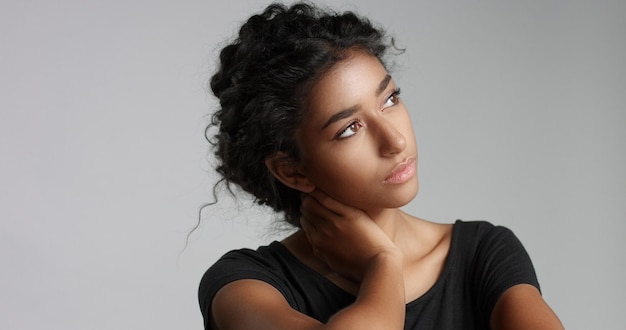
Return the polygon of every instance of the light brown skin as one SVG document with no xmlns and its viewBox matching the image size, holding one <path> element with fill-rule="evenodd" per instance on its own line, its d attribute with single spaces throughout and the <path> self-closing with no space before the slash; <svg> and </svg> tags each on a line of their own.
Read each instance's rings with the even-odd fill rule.
<svg viewBox="0 0 626 330">
<path fill-rule="evenodd" d="M 276 178 L 288 186 L 303 192 L 301 230 L 287 238 L 282 242 L 298 259 L 345 290 L 357 296 L 355 303 L 340 311 L 324 324 L 291 308 L 282 295 L 267 283 L 256 280 L 238 280 L 223 287 L 215 296 L 212 306 L 213 326 L 218 329 L 403 329 L 406 303 L 423 295 L 439 278 L 450 247 L 452 225 L 432 223 L 404 213 L 399 208 L 414 198 L 418 189 L 417 174 L 408 175 L 402 179 L 389 182 L 390 175 L 398 172 L 398 165 L 414 159 L 417 164 L 417 150 L 408 113 L 403 103 L 394 95 L 395 85 L 377 58 L 355 51 L 351 56 L 337 64 L 318 81 L 309 95 L 309 112 L 297 134 L 302 157 L 301 161 L 285 161 L 282 153 L 267 158 L 266 165 Z M 507 290 L 497 302 L 492 313 L 491 323 L 492 329 L 563 329 L 560 321 L 535 288 L 529 285 L 518 285 Z"/>
</svg>

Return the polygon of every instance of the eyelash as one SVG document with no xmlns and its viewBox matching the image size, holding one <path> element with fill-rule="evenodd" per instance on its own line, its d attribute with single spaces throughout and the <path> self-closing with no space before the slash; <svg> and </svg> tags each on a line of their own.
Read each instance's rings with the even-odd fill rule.
<svg viewBox="0 0 626 330">
<path fill-rule="evenodd" d="M 357 125 L 357 126 L 359 130 L 362 126 L 362 125 L 359 120 L 353 120 L 343 129 L 336 135 L 335 139 L 343 139 L 351 137 L 352 135 L 345 137 L 341 137 L 345 133 L 355 125 Z M 390 95 L 385 102 L 385 104 L 390 100 L 392 100 L 393 104 L 386 106 L 383 105 L 383 109 L 396 105 L 399 102 L 400 88 L 396 88 Z M 355 133 L 353 135 L 357 133 L 355 131 Z"/>
<path fill-rule="evenodd" d="M 385 105 L 388 101 L 393 99 L 393 105 L 389 105 L 392 106 L 398 104 L 399 100 L 399 96 L 401 91 L 400 88 L 396 88 L 392 93 L 387 99 L 385 103 Z M 385 106 L 384 108 L 386 108 Z"/>
<path fill-rule="evenodd" d="M 359 120 L 353 120 L 343 129 L 336 135 L 335 139 L 339 140 L 351 137 L 352 135 L 345 137 L 343 137 L 341 136 L 349 130 L 355 125 L 360 129 L 362 126 L 362 125 Z M 355 133 L 353 135 L 357 133 L 355 131 Z"/>
</svg>

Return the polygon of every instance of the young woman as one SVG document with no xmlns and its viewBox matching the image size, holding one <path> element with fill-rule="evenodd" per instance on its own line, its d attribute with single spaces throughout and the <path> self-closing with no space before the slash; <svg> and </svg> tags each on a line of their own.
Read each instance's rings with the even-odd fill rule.
<svg viewBox="0 0 626 330">
<path fill-rule="evenodd" d="M 220 164 L 217 169 L 227 184 L 233 184 L 254 195 L 259 204 L 270 206 L 300 230 L 283 240 L 254 250 L 243 249 L 229 252 L 207 271 L 200 284 L 199 302 L 208 329 L 562 329 L 561 323 L 542 298 L 532 264 L 522 245 L 509 230 L 483 222 L 432 223 L 402 212 L 399 208 L 412 200 L 418 192 L 417 151 L 408 111 L 399 97 L 399 89 L 385 67 L 383 57 L 388 47 L 385 36 L 368 21 L 351 13 L 340 14 L 324 12 L 304 3 L 289 7 L 270 5 L 262 14 L 253 16 L 242 26 L 237 39 L 221 51 L 219 68 L 211 81 L 211 88 L 220 101 L 220 108 L 213 117 L 215 153 Z"/>
</svg>

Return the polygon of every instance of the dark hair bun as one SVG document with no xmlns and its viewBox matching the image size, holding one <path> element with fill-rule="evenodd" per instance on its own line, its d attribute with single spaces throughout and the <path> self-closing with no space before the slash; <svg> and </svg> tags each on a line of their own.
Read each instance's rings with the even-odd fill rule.
<svg viewBox="0 0 626 330">
<path fill-rule="evenodd" d="M 348 50 L 359 49 L 381 59 L 387 47 L 382 30 L 374 28 L 369 21 L 350 12 L 340 14 L 321 10 L 309 4 L 299 3 L 289 7 L 277 4 L 270 5 L 261 14 L 252 16 L 241 28 L 237 38 L 222 50 L 219 57 L 219 68 L 210 81 L 211 91 L 219 98 L 220 107 L 213 115 L 211 124 L 207 129 L 218 127 L 217 132 L 210 140 L 214 146 L 218 162 L 217 170 L 223 177 L 227 185 L 235 184 L 255 196 L 257 203 L 271 206 L 274 210 L 285 213 L 286 220 L 297 227 L 299 220 L 300 197 L 298 193 L 277 181 L 268 171 L 264 163 L 265 157 L 281 151 L 298 160 L 298 152 L 294 134 L 306 109 L 306 97 L 309 89 L 324 72 L 346 56 Z"/>
</svg>

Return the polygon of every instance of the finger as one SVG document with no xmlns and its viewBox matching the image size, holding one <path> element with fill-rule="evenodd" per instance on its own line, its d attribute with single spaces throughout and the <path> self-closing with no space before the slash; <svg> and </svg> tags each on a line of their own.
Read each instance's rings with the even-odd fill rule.
<svg viewBox="0 0 626 330">
<path fill-rule="evenodd" d="M 306 217 L 301 217 L 300 222 L 301 228 L 310 244 L 311 247 L 314 254 L 319 257 L 320 253 L 319 249 L 316 243 L 319 239 L 318 230 Z"/>
<path fill-rule="evenodd" d="M 343 217 L 353 217 L 363 212 L 362 210 L 356 208 L 349 205 L 343 203 L 337 200 L 319 189 L 316 189 L 309 194 L 309 195 L 315 199 L 326 208 L 330 210 L 337 215 Z"/>
<path fill-rule="evenodd" d="M 317 230 L 315 226 L 303 216 L 301 216 L 300 219 L 300 225 L 302 229 L 308 237 L 310 232 L 311 233 L 316 232 Z"/>
<path fill-rule="evenodd" d="M 309 195 L 325 208 L 340 216 L 344 215 L 349 207 L 341 203 L 330 196 L 324 192 L 318 189 L 314 189 Z"/>
<path fill-rule="evenodd" d="M 319 257 L 319 250 L 313 242 L 312 238 L 316 237 L 316 231 L 317 231 L 316 227 L 312 225 L 310 221 L 308 221 L 305 217 L 301 217 L 300 220 L 300 224 L 301 228 L 310 244 L 312 251 L 315 255 Z"/>
<path fill-rule="evenodd" d="M 342 216 L 322 205 L 316 198 L 308 196 L 302 200 L 300 210 L 301 214 L 302 214 L 309 218 L 309 221 L 321 219 L 331 220 Z"/>
</svg>

